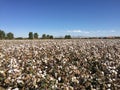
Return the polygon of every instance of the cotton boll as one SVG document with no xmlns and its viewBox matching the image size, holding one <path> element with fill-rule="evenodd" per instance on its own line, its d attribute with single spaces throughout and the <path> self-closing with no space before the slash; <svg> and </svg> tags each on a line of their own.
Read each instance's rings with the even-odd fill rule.
<svg viewBox="0 0 120 90">
<path fill-rule="evenodd" d="M 45 66 L 46 69 L 49 67 Z"/>
<path fill-rule="evenodd" d="M 8 89 L 6 90 L 12 90 L 12 87 L 8 87 Z"/>
<path fill-rule="evenodd" d="M 14 90 L 19 90 L 19 88 L 14 88 L 16 89 L 11 89 Z"/>
<path fill-rule="evenodd" d="M 3 58 L 5 55 L 1 53 L 0 54 L 0 58 Z"/>
<path fill-rule="evenodd" d="M 0 73 L 4 74 L 3 73 L 5 72 L 1 70 Z"/>
<path fill-rule="evenodd" d="M 58 77 L 58 81 L 61 81 L 61 77 Z"/>
<path fill-rule="evenodd" d="M 22 83 L 23 85 L 23 81 L 21 80 L 17 80 L 17 83 Z"/>
<path fill-rule="evenodd" d="M 110 86 L 111 88 L 111 84 L 107 84 L 109 88 Z"/>
<path fill-rule="evenodd" d="M 9 73 L 13 73 L 13 70 L 11 69 L 7 72 Z"/>
</svg>

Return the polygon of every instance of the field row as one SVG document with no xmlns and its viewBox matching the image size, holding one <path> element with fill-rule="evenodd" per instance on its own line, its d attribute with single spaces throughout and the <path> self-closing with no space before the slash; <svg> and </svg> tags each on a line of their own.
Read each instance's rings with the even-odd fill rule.
<svg viewBox="0 0 120 90">
<path fill-rule="evenodd" d="M 113 40 L 108 39 L 104 40 L 100 39 L 74 39 L 70 40 L 17 40 L 10 40 L 0 41 L 0 85 L 2 88 L 12 90 L 12 89 L 19 90 L 27 90 L 31 89 L 38 90 L 62 90 L 60 89 L 67 90 L 105 90 L 107 89 L 116 90 L 120 89 L 120 40 Z"/>
</svg>

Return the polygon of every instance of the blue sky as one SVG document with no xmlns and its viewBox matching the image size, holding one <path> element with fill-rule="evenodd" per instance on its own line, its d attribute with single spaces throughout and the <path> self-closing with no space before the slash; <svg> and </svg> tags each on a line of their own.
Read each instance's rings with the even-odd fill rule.
<svg viewBox="0 0 120 90">
<path fill-rule="evenodd" d="M 12 32 L 18 37 L 27 37 L 29 32 L 37 32 L 41 35 L 45 33 L 50 34 L 56 36 L 63 36 L 67 34 L 69 34 L 73 36 L 120 36 L 120 0 L 0 0 L 0 29 L 4 30 L 6 32 Z"/>
</svg>

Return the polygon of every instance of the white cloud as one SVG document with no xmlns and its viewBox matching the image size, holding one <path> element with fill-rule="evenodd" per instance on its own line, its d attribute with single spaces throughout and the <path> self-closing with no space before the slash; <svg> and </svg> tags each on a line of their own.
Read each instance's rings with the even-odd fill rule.
<svg viewBox="0 0 120 90">
<path fill-rule="evenodd" d="M 114 30 L 109 31 L 113 33 L 117 31 Z"/>
<path fill-rule="evenodd" d="M 110 35 L 114 36 L 120 34 L 116 32 L 118 31 L 114 30 L 110 29 L 112 30 L 81 30 L 77 29 L 79 30 L 71 30 L 65 31 L 68 33 L 75 36 L 76 35 L 90 36 L 112 36 Z"/>
<path fill-rule="evenodd" d="M 97 33 L 109 33 L 116 32 L 116 30 L 96 30 Z"/>
<path fill-rule="evenodd" d="M 83 31 L 79 30 L 69 30 L 66 32 L 75 33 L 81 33 Z"/>
<path fill-rule="evenodd" d="M 66 32 L 71 33 L 78 33 L 85 34 L 89 34 L 90 32 L 89 31 L 77 30 L 69 30 Z"/>
<path fill-rule="evenodd" d="M 91 32 L 85 31 L 84 32 L 85 34 L 89 34 Z"/>
</svg>

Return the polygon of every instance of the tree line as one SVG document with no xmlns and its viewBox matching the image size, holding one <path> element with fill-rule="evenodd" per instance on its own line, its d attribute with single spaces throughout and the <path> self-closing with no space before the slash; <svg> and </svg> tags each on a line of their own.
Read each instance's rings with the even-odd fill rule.
<svg viewBox="0 0 120 90">
<path fill-rule="evenodd" d="M 12 32 L 6 33 L 2 30 L 0 30 L 0 39 L 14 39 L 14 34 Z"/>
<path fill-rule="evenodd" d="M 120 39 L 120 36 L 106 37 L 71 37 L 71 35 L 66 35 L 63 37 L 55 37 L 52 35 L 46 34 L 42 34 L 41 38 L 39 38 L 39 34 L 37 33 L 30 32 L 28 33 L 28 37 L 27 38 L 19 37 L 14 38 L 16 37 L 14 37 L 14 33 L 10 32 L 6 33 L 6 32 L 0 29 L 0 40 L 5 39 L 11 39 L 9 40 L 13 39 L 73 39 L 71 38 L 80 39 L 78 38 L 85 39 Z"/>
<path fill-rule="evenodd" d="M 28 38 L 19 37 L 15 38 L 14 35 L 14 33 L 10 32 L 9 33 L 5 33 L 5 31 L 1 30 L 0 31 L 0 40 L 5 39 L 39 39 L 39 34 L 37 33 L 29 32 L 28 34 Z M 47 34 L 43 34 L 41 38 L 42 39 L 54 39 L 54 36 L 52 35 Z M 63 37 L 61 37 L 67 39 L 71 39 L 72 38 L 71 35 L 66 35 Z M 62 39 L 60 38 L 58 38 L 58 39 Z M 57 38 L 56 38 L 56 39 L 57 39 Z"/>
<path fill-rule="evenodd" d="M 29 32 L 28 37 L 28 39 L 39 39 L 39 37 L 38 33 Z M 53 35 L 45 34 L 43 34 L 41 38 L 42 39 L 54 39 Z M 67 39 L 71 39 L 71 35 L 65 35 L 64 38 Z"/>
<path fill-rule="evenodd" d="M 9 40 L 13 39 L 73 39 L 71 38 L 77 39 L 81 38 L 82 39 L 120 39 L 120 36 L 106 37 L 71 37 L 71 35 L 66 35 L 63 37 L 55 37 L 52 35 L 46 34 L 42 34 L 41 38 L 39 38 L 39 34 L 37 33 L 30 32 L 28 33 L 28 37 L 27 38 L 19 37 L 14 38 L 16 37 L 14 37 L 14 33 L 10 32 L 6 33 L 6 32 L 0 29 L 0 40 L 5 39 L 11 39 Z"/>
</svg>

